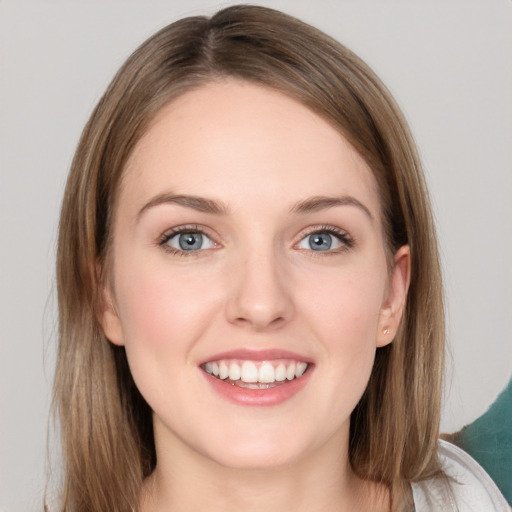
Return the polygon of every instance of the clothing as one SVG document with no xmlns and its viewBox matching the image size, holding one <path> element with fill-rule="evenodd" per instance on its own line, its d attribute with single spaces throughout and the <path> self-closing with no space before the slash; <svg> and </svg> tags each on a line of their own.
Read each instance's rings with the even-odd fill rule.
<svg viewBox="0 0 512 512">
<path fill-rule="evenodd" d="M 497 398 L 484 415 L 480 416 L 471 424 L 466 426 L 459 432 L 453 435 L 450 441 L 460 447 L 474 458 L 485 470 L 496 484 L 510 505 L 512 505 L 512 377 L 506 388 Z"/>
<path fill-rule="evenodd" d="M 443 470 L 447 478 L 435 478 L 412 484 L 412 488 L 415 506 L 415 512 L 510 512 L 511 510 L 502 494 L 489 476 L 477 462 L 461 449 L 445 441 L 439 441 L 439 459 Z"/>
</svg>

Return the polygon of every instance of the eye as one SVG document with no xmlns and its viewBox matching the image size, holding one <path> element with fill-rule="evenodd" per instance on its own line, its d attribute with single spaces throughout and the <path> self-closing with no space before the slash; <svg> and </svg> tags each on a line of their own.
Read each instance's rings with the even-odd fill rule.
<svg viewBox="0 0 512 512">
<path fill-rule="evenodd" d="M 319 252 L 335 252 L 352 247 L 352 241 L 346 233 L 331 229 L 321 229 L 313 232 L 303 237 L 297 245 L 298 249 L 304 249 Z"/>
<path fill-rule="evenodd" d="M 187 229 L 186 231 L 175 231 L 164 236 L 160 243 L 160 244 L 173 252 L 194 252 L 207 249 L 210 249 L 216 246 L 212 239 L 202 232 L 198 230 L 191 230 Z"/>
</svg>

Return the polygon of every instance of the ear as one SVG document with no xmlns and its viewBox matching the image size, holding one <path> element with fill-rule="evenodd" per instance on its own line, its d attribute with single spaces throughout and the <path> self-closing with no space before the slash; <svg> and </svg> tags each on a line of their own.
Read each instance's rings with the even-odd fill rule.
<svg viewBox="0 0 512 512">
<path fill-rule="evenodd" d="M 377 347 L 385 346 L 393 341 L 399 328 L 406 302 L 408 289 L 410 282 L 410 249 L 408 245 L 403 245 L 396 253 L 394 259 L 394 266 L 390 275 L 387 291 L 384 299 L 379 318 L 377 338 Z"/>
<path fill-rule="evenodd" d="M 121 322 L 115 306 L 115 299 L 111 287 L 107 281 L 108 280 L 99 279 L 100 285 L 100 296 L 99 305 L 97 313 L 97 318 L 102 328 L 106 338 L 112 343 L 120 346 L 124 345 L 124 340 Z M 97 275 L 101 276 L 101 271 L 97 267 Z"/>
</svg>

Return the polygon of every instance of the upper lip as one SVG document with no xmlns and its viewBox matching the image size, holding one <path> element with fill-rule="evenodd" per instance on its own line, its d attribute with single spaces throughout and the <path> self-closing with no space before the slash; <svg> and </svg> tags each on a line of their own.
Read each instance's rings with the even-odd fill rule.
<svg viewBox="0 0 512 512">
<path fill-rule="evenodd" d="M 312 363 L 312 359 L 293 351 L 278 348 L 266 349 L 261 349 L 241 348 L 218 353 L 217 353 L 201 361 L 200 365 L 204 364 L 208 362 L 217 361 L 224 359 L 234 359 L 258 361 L 270 361 L 280 359 L 289 359 L 308 363 Z"/>
</svg>

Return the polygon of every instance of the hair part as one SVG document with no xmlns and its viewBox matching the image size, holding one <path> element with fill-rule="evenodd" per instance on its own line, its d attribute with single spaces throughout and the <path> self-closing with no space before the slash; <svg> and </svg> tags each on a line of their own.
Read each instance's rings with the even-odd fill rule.
<svg viewBox="0 0 512 512">
<path fill-rule="evenodd" d="M 142 44 L 119 70 L 91 116 L 83 132 L 70 171 L 61 212 L 57 260 L 57 282 L 59 309 L 59 348 L 53 399 L 60 418 L 65 474 L 61 510 L 68 512 L 136 509 L 142 482 L 154 470 L 156 459 L 150 409 L 138 391 L 131 376 L 123 347 L 114 346 L 106 340 L 97 317 L 102 305 L 101 290 L 110 270 L 113 221 L 124 169 L 132 151 L 162 107 L 175 98 L 213 80 L 235 78 L 278 90 L 302 103 L 334 126 L 359 152 L 373 171 L 379 190 L 386 241 L 390 255 L 406 243 L 411 249 L 411 281 L 403 319 L 394 343 L 378 349 L 369 385 L 351 417 L 349 453 L 353 470 L 363 478 L 382 482 L 391 487 L 395 511 L 409 500 L 409 483 L 438 474 L 437 449 L 444 352 L 444 315 L 441 276 L 435 232 L 426 186 L 415 146 L 406 122 L 388 91 L 370 69 L 349 50 L 320 31 L 285 14 L 264 7 L 236 6 L 222 10 L 211 18 L 197 17 L 186 18 L 167 26 Z"/>
</svg>

